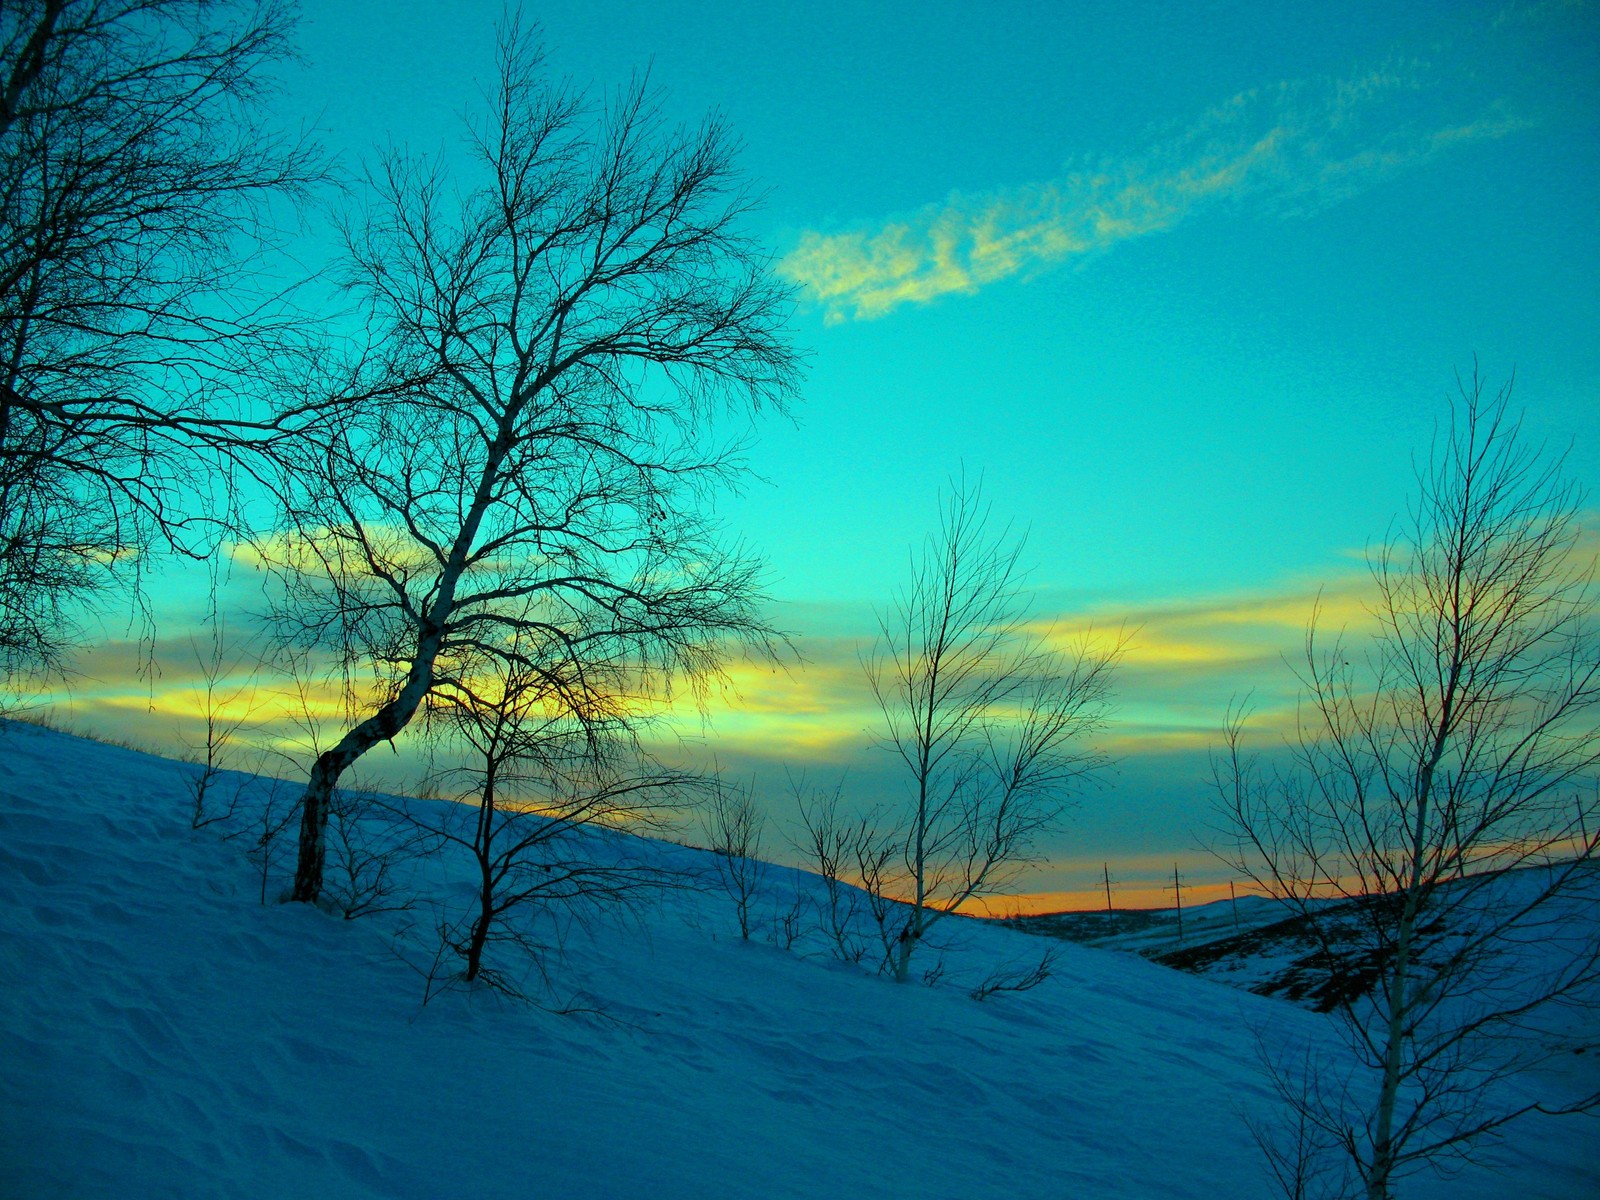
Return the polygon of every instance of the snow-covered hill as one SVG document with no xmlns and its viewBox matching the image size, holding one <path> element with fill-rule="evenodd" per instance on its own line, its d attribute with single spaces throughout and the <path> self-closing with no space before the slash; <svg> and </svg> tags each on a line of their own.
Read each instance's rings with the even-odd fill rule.
<svg viewBox="0 0 1600 1200">
<path fill-rule="evenodd" d="M 1336 1044 L 1325 1017 L 1121 954 L 1065 944 L 1049 981 L 1033 991 L 976 1002 L 966 993 L 996 965 L 1036 957 L 1040 941 L 989 922 L 952 922 L 939 985 L 903 987 L 827 957 L 819 942 L 740 941 L 730 900 L 710 889 L 669 891 L 637 920 L 570 929 L 547 995 L 589 1011 L 563 1015 L 479 990 L 448 990 L 424 1006 L 422 977 L 437 913 L 460 901 L 465 862 L 441 854 L 412 880 L 426 905 L 349 922 L 300 905 L 263 904 L 247 838 L 190 828 L 187 766 L 23 725 L 0 729 L 0 1197 L 19 1198 L 663 1197 L 1245 1198 L 1271 1195 L 1241 1114 L 1271 1110 L 1258 1045 Z M 1595 1122 L 1539 1120 L 1520 1127 L 1487 1165 L 1448 1182 L 1409 1180 L 1405 1196 L 1563 1200 L 1600 1191 Z M 770 934 L 817 881 L 774 867 L 759 909 Z M 628 839 L 630 851 L 675 869 L 704 869 L 708 856 L 682 847 Z"/>
<path fill-rule="evenodd" d="M 1319 900 L 1317 919 L 1337 961 L 1329 962 L 1329 952 L 1308 920 L 1284 902 L 1259 895 L 1186 908 L 1180 915 L 1175 909 L 1063 912 L 1007 919 L 1008 926 L 1033 934 L 1102 949 L 1123 951 L 1261 995 L 1284 998 L 1317 1011 L 1330 1011 L 1344 998 L 1366 994 L 1374 984 L 1364 900 Z M 1475 921 L 1484 913 L 1519 911 L 1548 878 L 1545 867 L 1527 867 L 1515 871 L 1473 877 L 1443 889 L 1435 905 L 1449 914 L 1424 928 L 1418 950 L 1428 963 L 1434 944 L 1451 945 L 1452 921 Z M 1600 914 L 1600 863 L 1576 871 L 1563 895 L 1547 907 L 1517 953 L 1531 974 L 1547 969 L 1546 952 L 1561 953 L 1557 931 L 1567 932 L 1569 944 L 1582 927 L 1592 941 Z M 1600 989 L 1591 985 L 1547 1020 L 1568 1052 L 1600 1058 L 1600 1019 L 1590 1019 L 1587 1009 L 1600 1009 Z"/>
</svg>

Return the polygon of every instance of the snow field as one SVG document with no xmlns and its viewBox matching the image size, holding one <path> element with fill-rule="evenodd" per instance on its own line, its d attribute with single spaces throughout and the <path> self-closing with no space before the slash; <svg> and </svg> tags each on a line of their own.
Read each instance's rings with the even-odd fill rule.
<svg viewBox="0 0 1600 1200">
<path fill-rule="evenodd" d="M 792 1197 L 949 1198 L 1245 1198 L 1271 1195 L 1240 1113 L 1271 1104 L 1256 1045 L 1336 1044 L 1326 1018 L 1113 952 L 1060 944 L 1054 976 L 1035 991 L 974 1002 L 966 991 L 997 962 L 1026 961 L 1053 944 L 984 922 L 946 921 L 948 974 L 938 987 L 900 987 L 803 943 L 792 950 L 738 939 L 732 902 L 712 891 L 670 891 L 637 920 L 571 931 L 549 995 L 596 1007 L 603 1015 L 562 1015 L 478 990 L 449 990 L 424 1007 L 415 963 L 426 942 L 427 911 L 347 921 L 298 905 L 258 904 L 258 882 L 240 842 L 190 828 L 181 764 L 14 723 L 0 730 L 0 1196 L 97 1198 Z M 1498 1198 L 1564 1200 L 1600 1189 L 1595 1123 L 1538 1121 L 1500 1152 L 1501 1169 L 1408 1181 L 1405 1197 Z M 426 864 L 420 886 L 447 904 L 463 862 L 443 856 Z M 784 908 L 811 877 L 772 867 L 764 913 Z M 680 865 L 706 861 L 700 851 L 628 838 L 626 850 Z"/>
</svg>

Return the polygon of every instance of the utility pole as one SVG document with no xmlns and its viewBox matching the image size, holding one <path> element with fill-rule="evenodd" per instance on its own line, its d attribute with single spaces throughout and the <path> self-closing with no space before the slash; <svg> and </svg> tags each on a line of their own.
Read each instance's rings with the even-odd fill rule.
<svg viewBox="0 0 1600 1200">
<path fill-rule="evenodd" d="M 1103 862 L 1103 871 L 1106 901 L 1106 910 L 1109 918 L 1113 914 L 1111 895 L 1111 888 L 1109 876 L 1108 864 Z"/>
<path fill-rule="evenodd" d="M 1181 945 L 1183 938 L 1183 923 L 1181 897 L 1181 883 L 1177 865 L 1175 862 L 1173 874 L 1174 882 L 1172 889 L 1175 895 L 1178 931 L 1178 939 Z"/>
</svg>

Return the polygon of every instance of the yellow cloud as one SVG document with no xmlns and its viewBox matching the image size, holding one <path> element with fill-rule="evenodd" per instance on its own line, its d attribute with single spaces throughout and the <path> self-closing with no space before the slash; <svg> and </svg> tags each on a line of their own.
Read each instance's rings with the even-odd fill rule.
<svg viewBox="0 0 1600 1200">
<path fill-rule="evenodd" d="M 324 526 L 299 533 L 280 531 L 264 535 L 251 542 L 232 543 L 224 550 L 233 564 L 259 571 L 282 566 L 314 577 L 327 577 L 337 574 L 370 575 L 369 565 L 346 527 L 337 530 Z M 360 527 L 368 552 L 388 570 L 407 576 L 439 569 L 438 560 L 399 524 L 373 521 Z"/>
<path fill-rule="evenodd" d="M 828 638 L 806 643 L 809 662 L 782 667 L 750 662 L 735 663 L 727 670 L 725 683 L 702 701 L 688 694 L 677 694 L 659 710 L 675 735 L 697 737 L 703 732 L 729 751 L 773 760 L 802 762 L 841 761 L 867 741 L 877 713 L 857 659 L 858 642 L 848 638 Z"/>
<path fill-rule="evenodd" d="M 1320 602 L 1322 628 L 1360 634 L 1367 616 L 1371 577 L 1362 568 L 1349 570 L 1322 589 L 1291 583 L 1252 593 L 1050 614 L 1029 627 L 1066 650 L 1087 640 L 1106 647 L 1127 633 L 1128 643 L 1114 682 L 1114 712 L 1098 742 L 1115 756 L 1204 751 L 1217 744 L 1230 704 L 1250 695 L 1253 710 L 1252 737 L 1272 738 L 1292 726 L 1298 686 L 1290 665 L 1303 651 L 1306 624 Z M 849 622 L 835 615 L 836 635 L 803 641 L 806 661 L 778 669 L 762 663 L 737 663 L 729 669 L 727 685 L 701 700 L 679 693 L 661 709 L 669 732 L 697 741 L 705 740 L 742 759 L 794 765 L 852 762 L 879 732 L 883 720 L 861 670 L 860 655 L 873 642 L 873 621 L 864 608 Z"/>
<path fill-rule="evenodd" d="M 1474 121 L 1445 121 L 1430 128 L 1388 115 L 1388 105 L 1398 96 L 1423 90 L 1423 70 L 1417 64 L 1401 64 L 1334 81 L 1285 83 L 1238 94 L 1206 113 L 1185 130 L 1133 157 L 1067 173 L 1063 177 L 980 195 L 956 195 L 901 219 L 839 233 L 805 231 L 779 268 L 822 308 L 828 323 L 878 318 L 907 303 L 923 303 L 948 294 L 969 294 L 995 281 L 1039 272 L 1132 239 L 1171 229 L 1206 203 L 1253 193 L 1269 207 L 1292 213 L 1328 204 L 1456 144 L 1505 136 L 1526 124 L 1500 111 Z"/>
<path fill-rule="evenodd" d="M 1293 668 L 1303 662 L 1305 631 L 1314 611 L 1326 645 L 1342 632 L 1358 653 L 1373 630 L 1374 583 L 1358 553 L 1352 553 L 1344 570 L 1332 572 L 1320 586 L 1292 578 L 1254 591 L 1116 606 L 1106 604 L 1047 613 L 1030 627 L 1065 649 L 1087 638 L 1105 645 L 1127 632 L 1128 643 L 1114 678 L 1114 712 L 1098 743 L 1117 757 L 1202 752 L 1218 744 L 1229 708 L 1249 699 L 1251 741 L 1270 745 L 1294 727 L 1300 687 Z M 804 625 L 827 633 L 800 641 L 804 660 L 777 666 L 761 661 L 734 661 L 723 680 L 699 691 L 679 686 L 668 696 L 640 695 L 640 708 L 662 721 L 646 738 L 663 747 L 677 737 L 747 763 L 794 766 L 859 763 L 883 723 L 859 660 L 875 639 L 875 621 L 867 606 L 821 605 L 809 608 Z M 51 698 L 64 711 L 150 742 L 168 741 L 178 732 L 192 746 L 206 703 L 200 656 L 208 647 L 178 636 L 153 643 L 107 642 L 82 658 L 75 686 Z M 226 670 L 216 689 L 227 717 L 247 716 L 253 738 L 287 743 L 302 735 L 295 720 L 303 698 L 268 667 L 254 688 L 250 658 Z M 342 728 L 347 715 L 342 691 L 321 660 L 312 664 L 304 706 L 326 737 Z M 1573 565 L 1580 567 L 1600 553 L 1600 513 L 1585 512 Z"/>
</svg>

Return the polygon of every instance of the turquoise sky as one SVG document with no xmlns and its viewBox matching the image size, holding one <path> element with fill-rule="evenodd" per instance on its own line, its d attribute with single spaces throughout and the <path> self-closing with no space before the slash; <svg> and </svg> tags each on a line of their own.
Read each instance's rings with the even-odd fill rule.
<svg viewBox="0 0 1600 1200">
<path fill-rule="evenodd" d="M 1406 505 L 1413 452 L 1424 450 L 1457 371 L 1516 376 L 1530 436 L 1569 448 L 1569 472 L 1594 495 L 1600 466 L 1600 17 L 1594 3 L 1060 3 L 644 4 L 554 0 L 527 9 L 543 24 L 552 72 L 604 88 L 646 68 L 685 122 L 716 108 L 744 143 L 743 166 L 768 198 L 752 222 L 799 293 L 794 337 L 811 358 L 797 420 L 762 425 L 750 459 L 766 481 L 724 507 L 728 524 L 770 557 L 779 624 L 795 632 L 805 663 L 786 674 L 746 670 L 707 733 L 722 759 L 780 785 L 783 765 L 839 772 L 868 797 L 895 786 L 872 751 L 856 656 L 953 473 L 981 474 L 997 514 L 1027 529 L 1040 610 L 1067 623 L 1136 626 L 1114 740 L 1123 767 L 1080 811 L 1033 890 L 1086 889 L 1106 858 L 1132 895 L 1180 858 L 1197 882 L 1223 878 L 1194 852 L 1203 828 L 1204 748 L 1231 696 L 1254 690 L 1268 708 L 1290 702 L 1287 667 L 1318 586 L 1359 625 L 1360 554 Z M 306 61 L 282 97 L 286 118 L 312 121 L 350 162 L 375 144 L 447 151 L 491 76 L 498 3 L 317 0 L 300 29 Z"/>
</svg>

